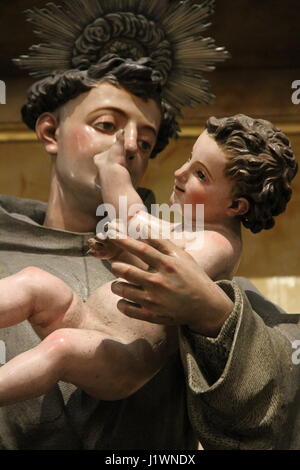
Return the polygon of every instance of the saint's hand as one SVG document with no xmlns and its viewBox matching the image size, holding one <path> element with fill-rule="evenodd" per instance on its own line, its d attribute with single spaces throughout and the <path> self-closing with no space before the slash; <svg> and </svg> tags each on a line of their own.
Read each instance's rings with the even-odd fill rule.
<svg viewBox="0 0 300 470">
<path fill-rule="evenodd" d="M 111 240 L 115 245 L 138 257 L 149 266 L 147 271 L 124 263 L 112 262 L 112 270 L 115 275 L 126 280 L 127 282 L 116 281 L 112 286 L 112 291 L 123 298 L 118 302 L 118 307 L 121 312 L 130 317 L 156 323 L 171 325 L 186 325 L 194 331 L 207 336 L 216 336 L 233 309 L 233 304 L 220 287 L 212 281 L 190 255 L 169 240 L 148 239 L 144 241 L 136 240 L 129 237 Z"/>
</svg>

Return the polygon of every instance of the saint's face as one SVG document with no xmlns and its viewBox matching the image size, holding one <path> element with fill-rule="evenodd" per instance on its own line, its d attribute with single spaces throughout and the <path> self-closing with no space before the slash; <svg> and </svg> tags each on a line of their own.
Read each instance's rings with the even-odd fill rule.
<svg viewBox="0 0 300 470">
<path fill-rule="evenodd" d="M 58 151 L 54 161 L 55 173 L 59 186 L 67 192 L 71 192 L 76 197 L 97 198 L 97 203 L 101 202 L 100 190 L 97 183 L 98 177 L 97 169 L 93 160 L 94 156 L 107 150 L 111 147 L 114 141 L 116 132 L 120 129 L 124 129 L 125 151 L 135 158 L 128 158 L 128 167 L 134 186 L 138 186 L 147 168 L 148 160 L 155 145 L 161 121 L 161 113 L 157 104 L 152 100 L 145 101 L 114 85 L 106 82 L 99 84 L 90 91 L 79 96 L 60 108 L 57 112 L 59 123 L 56 133 Z"/>
<path fill-rule="evenodd" d="M 174 173 L 175 179 L 173 191 L 170 199 L 170 203 L 177 203 L 181 205 L 182 209 L 184 204 L 191 204 L 195 208 L 195 204 L 204 204 L 205 218 L 206 223 L 222 222 L 223 219 L 232 203 L 233 197 L 232 198 L 233 183 L 224 175 L 225 166 L 228 161 L 228 157 L 224 151 L 208 133 L 204 131 L 197 140 L 193 148 L 192 154 L 186 163 Z M 194 216 L 197 211 L 193 211 Z"/>
</svg>

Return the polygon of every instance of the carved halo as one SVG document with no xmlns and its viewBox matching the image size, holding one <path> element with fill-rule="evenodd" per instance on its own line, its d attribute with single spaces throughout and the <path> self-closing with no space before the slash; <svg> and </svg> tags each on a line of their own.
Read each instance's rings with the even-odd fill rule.
<svg viewBox="0 0 300 470">
<path fill-rule="evenodd" d="M 162 78 L 163 98 L 178 110 L 184 106 L 193 106 L 199 103 L 210 103 L 214 97 L 209 91 L 209 82 L 203 78 L 202 73 L 214 70 L 214 64 L 228 58 L 229 54 L 223 47 L 216 47 L 213 39 L 202 37 L 203 31 L 208 28 L 207 18 L 213 13 L 214 0 L 203 0 L 201 4 L 195 5 L 189 0 L 179 1 L 160 0 L 64 0 L 61 6 L 49 2 L 45 8 L 27 10 L 27 20 L 33 24 L 36 33 L 43 42 L 30 48 L 28 55 L 23 55 L 14 60 L 20 67 L 30 71 L 31 76 L 44 77 L 57 72 L 74 68 L 85 70 L 109 53 L 136 60 L 142 57 L 151 57 L 155 70 L 160 72 Z"/>
</svg>

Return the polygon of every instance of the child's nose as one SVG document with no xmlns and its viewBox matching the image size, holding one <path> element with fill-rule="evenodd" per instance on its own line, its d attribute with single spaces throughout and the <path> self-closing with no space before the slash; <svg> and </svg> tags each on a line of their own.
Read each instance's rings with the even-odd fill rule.
<svg viewBox="0 0 300 470">
<path fill-rule="evenodd" d="M 188 178 L 188 163 L 183 164 L 180 168 L 175 171 L 174 175 L 177 180 L 184 182 L 186 182 Z"/>
</svg>

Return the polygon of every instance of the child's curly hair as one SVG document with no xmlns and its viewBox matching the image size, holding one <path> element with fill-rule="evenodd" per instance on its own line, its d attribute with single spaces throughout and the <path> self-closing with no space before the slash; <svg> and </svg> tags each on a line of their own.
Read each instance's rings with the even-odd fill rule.
<svg viewBox="0 0 300 470">
<path fill-rule="evenodd" d="M 209 118 L 206 124 L 207 131 L 215 140 L 229 155 L 228 162 L 225 167 L 225 173 L 235 184 L 233 197 L 243 197 L 249 201 L 249 210 L 241 218 L 243 225 L 255 233 L 265 229 L 270 229 L 275 225 L 274 217 L 282 213 L 291 197 L 292 191 L 290 184 L 297 172 L 298 166 L 289 141 L 285 134 L 275 127 L 268 121 L 260 119 L 254 119 L 243 114 L 239 114 L 234 116 L 220 119 L 213 117 Z"/>
</svg>

